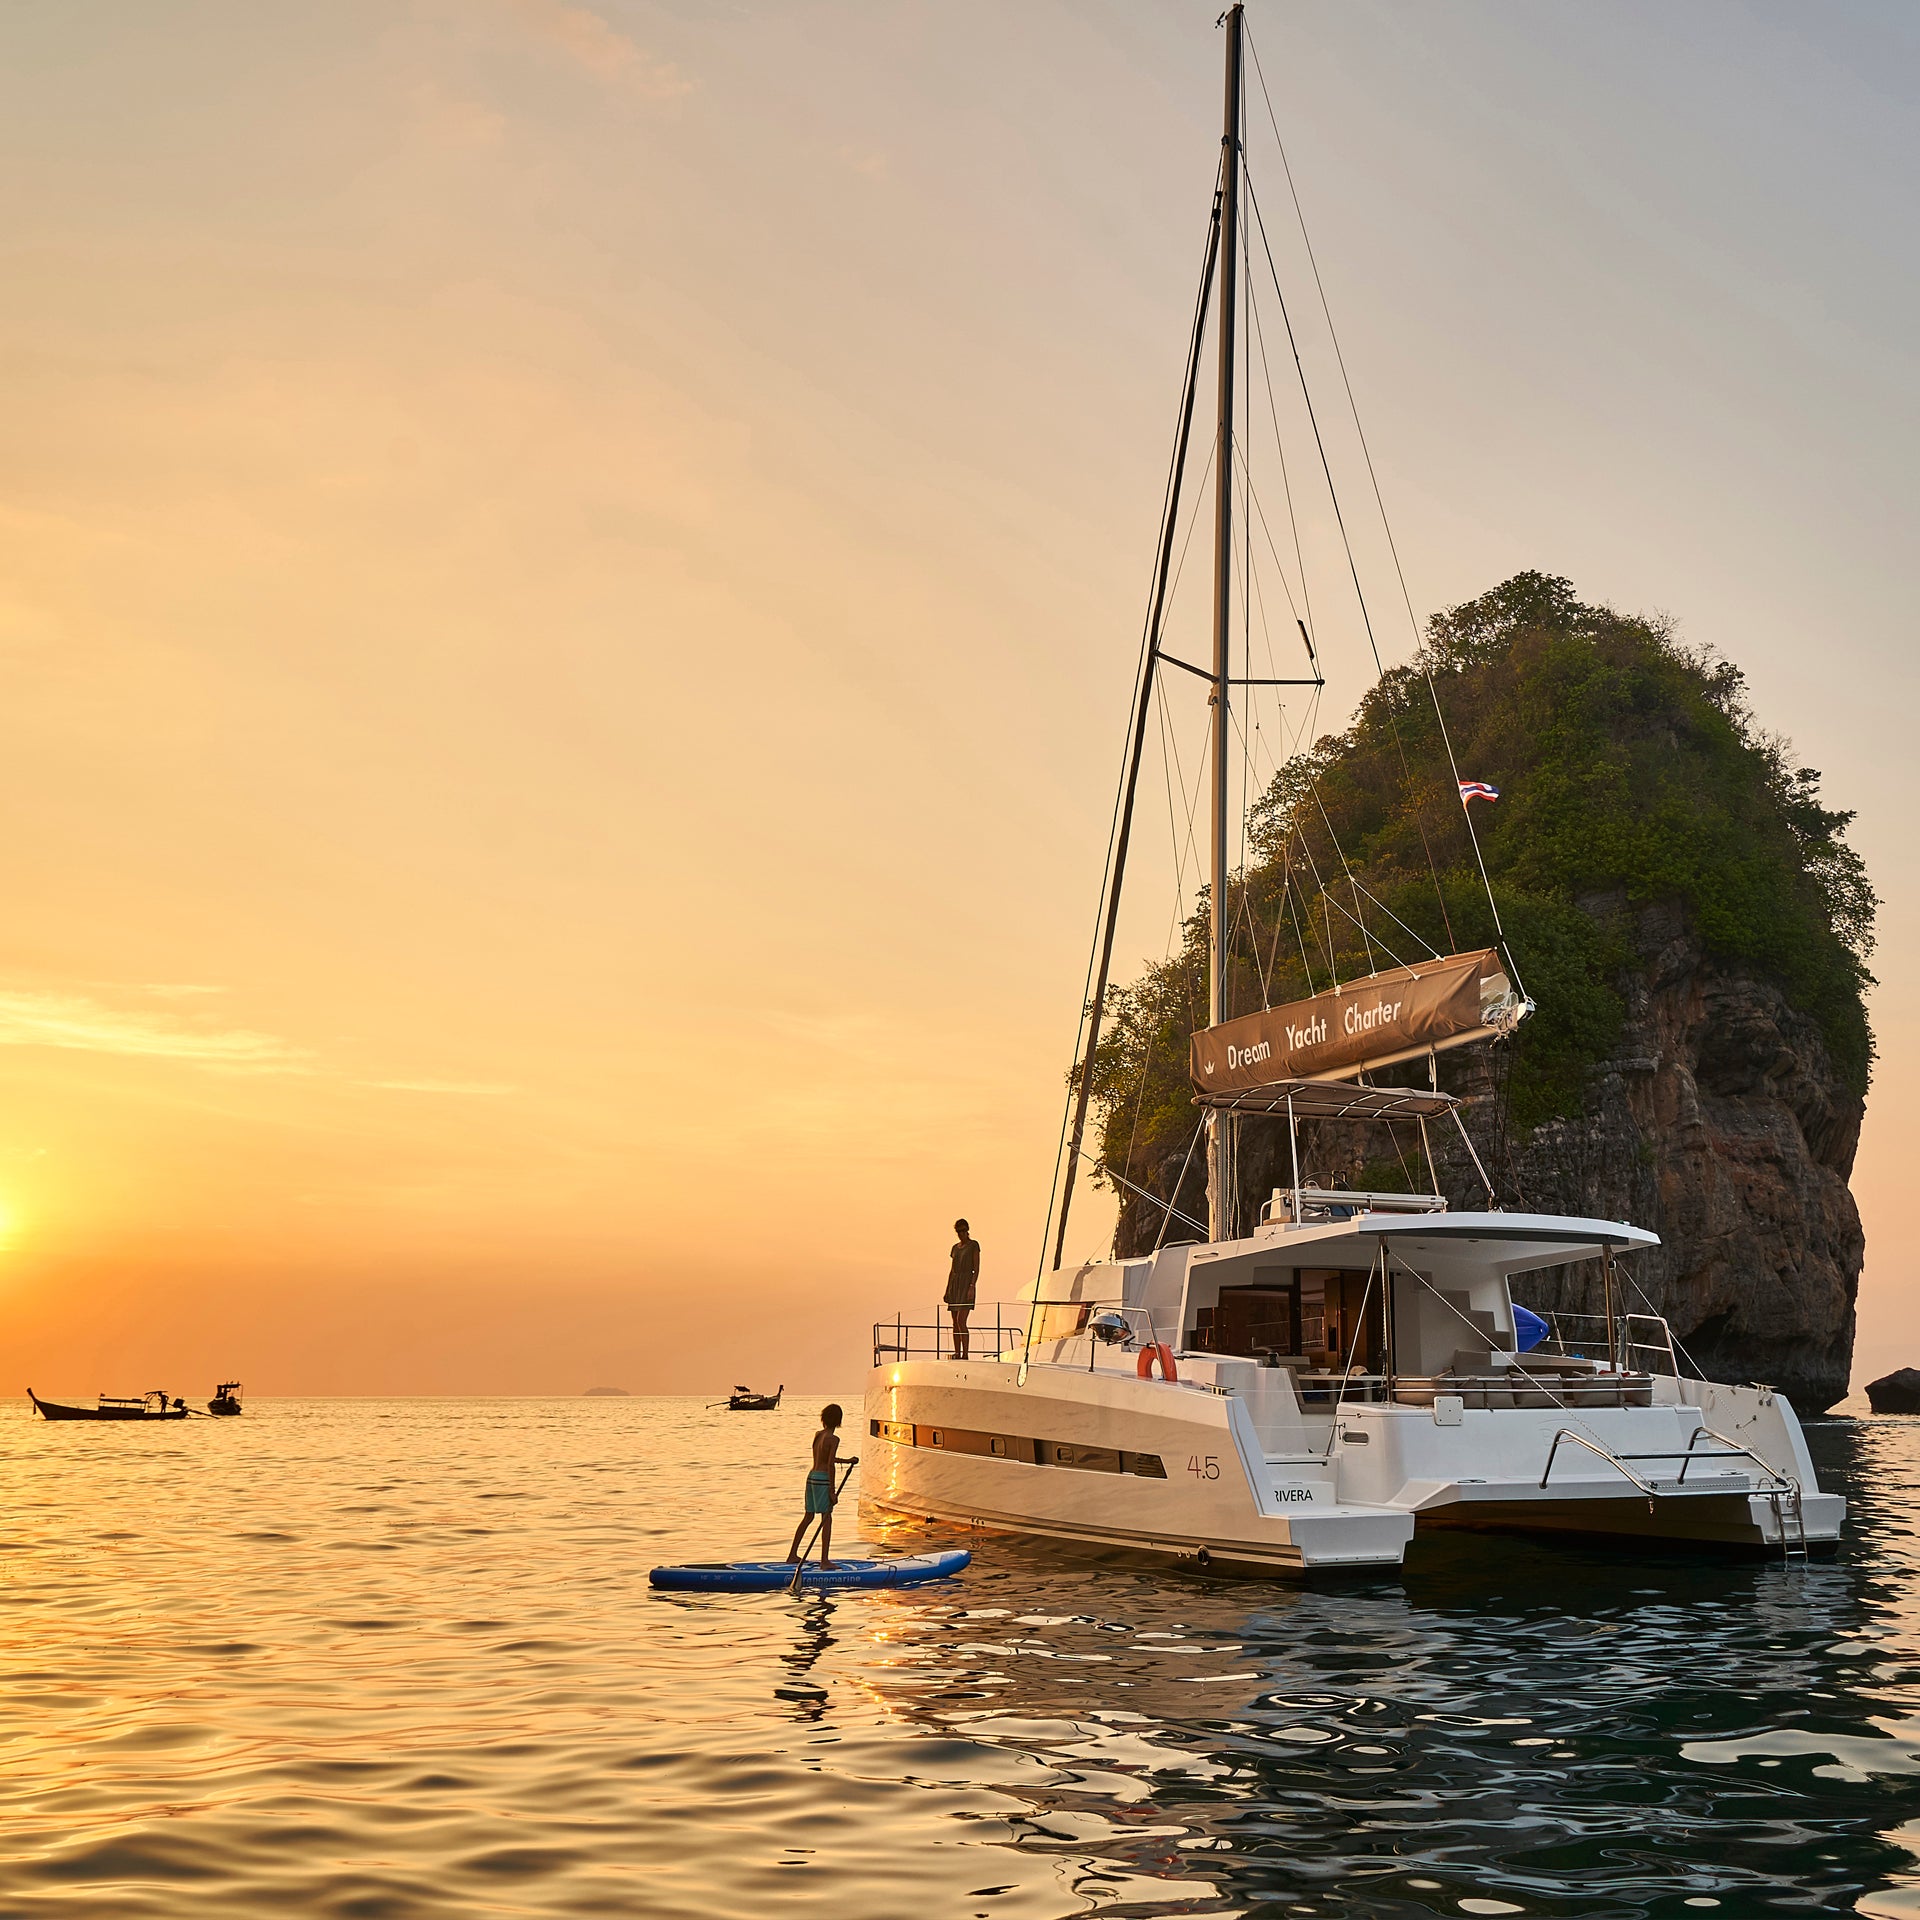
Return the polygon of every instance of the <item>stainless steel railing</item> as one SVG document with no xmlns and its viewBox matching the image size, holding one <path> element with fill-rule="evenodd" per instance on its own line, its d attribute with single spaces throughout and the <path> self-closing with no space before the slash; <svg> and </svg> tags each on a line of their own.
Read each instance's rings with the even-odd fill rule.
<svg viewBox="0 0 1920 1920">
<path fill-rule="evenodd" d="M 893 1321 L 872 1323 L 872 1364 L 877 1368 L 883 1361 L 922 1358 L 946 1359 L 955 1357 L 950 1318 L 944 1317 L 932 1323 L 909 1322 L 898 1315 Z M 970 1358 L 997 1358 L 1010 1351 L 1018 1352 L 1026 1338 L 1025 1320 L 1009 1323 L 996 1303 L 991 1322 L 979 1317 L 982 1309 L 976 1308 L 968 1326 L 968 1347 Z"/>
<path fill-rule="evenodd" d="M 1628 1370 L 1678 1378 L 1679 1372 L 1671 1329 L 1665 1317 L 1652 1314 L 1622 1314 L 1615 1317 L 1613 1343 L 1615 1351 L 1610 1355 L 1606 1317 L 1598 1314 L 1547 1313 L 1551 1345 L 1567 1355 L 1604 1361 L 1615 1360 Z"/>
<path fill-rule="evenodd" d="M 1760 1454 L 1711 1429 L 1703 1427 L 1694 1431 L 1685 1447 L 1651 1451 L 1619 1452 L 1568 1427 L 1556 1431 L 1539 1484 L 1545 1490 L 1562 1442 L 1572 1442 L 1603 1459 L 1650 1499 L 1684 1491 L 1687 1468 L 1702 1461 L 1741 1459 L 1749 1461 L 1763 1482 L 1757 1490 L 1770 1494 L 1799 1496 L 1799 1483 L 1770 1464 Z M 1632 1471 L 1627 1462 L 1680 1461 L 1679 1470 L 1669 1485 L 1649 1484 Z M 1713 1448 L 1701 1454 L 1694 1450 L 1701 1439 L 1713 1441 Z"/>
</svg>

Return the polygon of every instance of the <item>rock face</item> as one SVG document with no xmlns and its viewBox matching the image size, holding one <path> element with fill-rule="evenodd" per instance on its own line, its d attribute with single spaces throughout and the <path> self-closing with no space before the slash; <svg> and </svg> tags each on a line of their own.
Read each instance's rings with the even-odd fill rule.
<svg viewBox="0 0 1920 1920">
<path fill-rule="evenodd" d="M 1871 1409 L 1876 1413 L 1920 1415 L 1920 1369 L 1909 1367 L 1900 1369 L 1869 1384 L 1866 1389 Z"/>
<path fill-rule="evenodd" d="M 1842 1083 L 1815 1021 L 1791 1008 L 1777 986 L 1714 963 L 1676 906 L 1644 908 L 1630 922 L 1639 963 L 1619 982 L 1628 1015 L 1615 1056 L 1594 1072 L 1583 1117 L 1540 1128 L 1514 1157 L 1513 1171 L 1525 1197 L 1541 1207 L 1624 1219 L 1659 1233 L 1662 1247 L 1626 1263 L 1655 1308 L 1708 1377 L 1766 1381 L 1784 1390 L 1801 1413 L 1824 1411 L 1847 1393 L 1865 1238 L 1849 1186 L 1865 1104 Z M 1534 1307 L 1596 1310 L 1598 1273 L 1585 1269 L 1516 1289 Z"/>
<path fill-rule="evenodd" d="M 1616 982 L 1627 1016 L 1615 1053 L 1591 1074 L 1584 1112 L 1509 1144 L 1500 1138 L 1502 1055 L 1493 1047 L 1442 1056 L 1442 1086 L 1471 1100 L 1466 1123 L 1507 1207 L 1617 1219 L 1657 1232 L 1661 1247 L 1619 1262 L 1622 1304 L 1662 1314 L 1702 1374 L 1734 1382 L 1764 1381 L 1784 1391 L 1800 1413 L 1824 1411 L 1847 1393 L 1865 1236 L 1848 1185 L 1863 1116 L 1863 1101 L 1843 1084 L 1815 1021 L 1791 1008 L 1777 986 L 1714 961 L 1676 903 L 1630 910 L 1614 896 L 1579 903 L 1625 930 L 1636 960 Z M 1603 1295 L 1598 1262 L 1514 1279 L 1514 1297 L 1539 1312 L 1599 1314 Z M 1242 1219 L 1277 1185 L 1286 1184 L 1284 1128 L 1256 1123 L 1242 1134 Z M 1316 1171 L 1379 1164 L 1380 1129 L 1325 1128 L 1302 1148 Z M 1442 1187 L 1455 1207 L 1485 1207 L 1485 1190 L 1451 1126 L 1431 1130 Z"/>
</svg>

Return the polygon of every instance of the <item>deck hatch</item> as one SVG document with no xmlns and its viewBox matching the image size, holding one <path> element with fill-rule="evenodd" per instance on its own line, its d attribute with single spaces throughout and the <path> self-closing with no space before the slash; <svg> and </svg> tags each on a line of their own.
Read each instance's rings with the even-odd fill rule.
<svg viewBox="0 0 1920 1920">
<path fill-rule="evenodd" d="M 897 1444 L 1018 1461 L 1027 1464 L 1164 1479 L 1168 1476 L 1161 1456 L 1143 1453 L 931 1424 L 869 1419 L 870 1437 Z"/>
</svg>

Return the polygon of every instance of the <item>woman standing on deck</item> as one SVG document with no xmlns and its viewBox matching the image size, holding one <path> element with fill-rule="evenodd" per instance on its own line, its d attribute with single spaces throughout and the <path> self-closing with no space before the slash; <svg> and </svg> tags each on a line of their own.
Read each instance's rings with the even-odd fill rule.
<svg viewBox="0 0 1920 1920">
<path fill-rule="evenodd" d="M 980 1245 L 970 1237 L 969 1224 L 963 1217 L 954 1223 L 958 1239 L 951 1251 L 950 1275 L 945 1289 L 944 1300 L 952 1316 L 955 1359 L 969 1358 L 968 1318 L 975 1302 L 980 1263 Z"/>
</svg>

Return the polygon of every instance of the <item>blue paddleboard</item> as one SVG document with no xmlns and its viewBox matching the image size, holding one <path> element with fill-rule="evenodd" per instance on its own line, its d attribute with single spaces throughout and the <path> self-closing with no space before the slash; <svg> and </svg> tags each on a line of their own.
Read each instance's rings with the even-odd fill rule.
<svg viewBox="0 0 1920 1920">
<path fill-rule="evenodd" d="M 884 1588 L 917 1584 L 956 1575 L 970 1563 L 970 1552 L 956 1550 L 882 1559 L 840 1559 L 827 1571 L 810 1561 L 802 1577 L 805 1589 Z M 686 1591 L 760 1592 L 787 1589 L 793 1584 L 794 1562 L 745 1561 L 729 1563 L 700 1563 L 651 1569 L 650 1582 L 656 1588 Z"/>
</svg>

